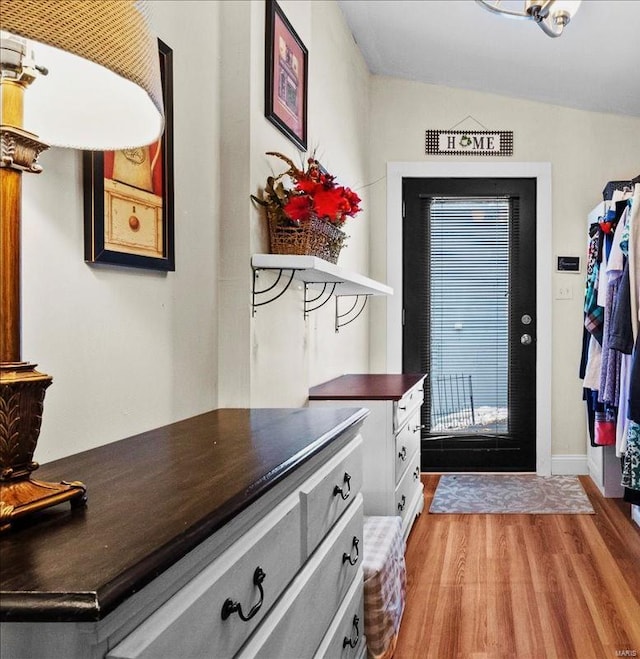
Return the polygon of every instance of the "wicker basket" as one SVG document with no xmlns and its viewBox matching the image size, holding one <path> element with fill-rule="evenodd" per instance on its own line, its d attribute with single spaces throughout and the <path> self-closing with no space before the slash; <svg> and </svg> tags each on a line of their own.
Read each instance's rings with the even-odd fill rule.
<svg viewBox="0 0 640 659">
<path fill-rule="evenodd" d="M 279 215 L 267 208 L 269 232 L 270 250 L 272 254 L 309 255 L 315 256 L 336 264 L 342 247 L 346 238 L 344 232 L 332 224 L 314 217 L 298 226 L 286 226 L 279 223 Z"/>
</svg>

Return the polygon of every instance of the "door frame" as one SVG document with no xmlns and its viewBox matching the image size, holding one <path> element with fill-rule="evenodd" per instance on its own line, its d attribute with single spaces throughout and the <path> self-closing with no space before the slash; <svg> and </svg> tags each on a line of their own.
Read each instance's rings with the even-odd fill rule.
<svg viewBox="0 0 640 659">
<path fill-rule="evenodd" d="M 551 409 L 552 347 L 552 211 L 551 162 L 472 163 L 468 162 L 387 162 L 387 282 L 396 292 L 387 299 L 386 326 L 386 360 L 388 372 L 402 372 L 402 292 L 403 288 L 402 259 L 403 231 L 402 204 L 402 178 L 536 178 L 536 239 L 537 245 L 536 264 L 537 325 L 536 354 L 536 474 L 544 476 L 551 475 Z"/>
</svg>

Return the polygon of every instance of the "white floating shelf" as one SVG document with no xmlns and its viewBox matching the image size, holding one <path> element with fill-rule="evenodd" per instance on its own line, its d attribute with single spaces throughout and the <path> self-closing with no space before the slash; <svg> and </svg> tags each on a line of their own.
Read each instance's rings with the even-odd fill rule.
<svg viewBox="0 0 640 659">
<path fill-rule="evenodd" d="M 387 295 L 393 295 L 393 289 L 386 285 L 359 274 L 345 269 L 314 256 L 294 255 L 254 254 L 251 263 L 253 270 L 268 270 L 293 271 L 293 278 L 304 283 L 313 288 L 320 288 L 327 284 L 336 284 L 332 294 L 336 296 Z"/>
</svg>

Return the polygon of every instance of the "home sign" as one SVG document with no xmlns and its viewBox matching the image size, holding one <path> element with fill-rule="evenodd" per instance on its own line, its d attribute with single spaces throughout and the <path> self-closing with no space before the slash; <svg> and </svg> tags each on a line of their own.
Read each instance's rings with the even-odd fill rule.
<svg viewBox="0 0 640 659">
<path fill-rule="evenodd" d="M 427 155 L 500 156 L 513 156 L 513 131 L 488 131 L 440 130 L 426 130 L 425 149 Z"/>
</svg>

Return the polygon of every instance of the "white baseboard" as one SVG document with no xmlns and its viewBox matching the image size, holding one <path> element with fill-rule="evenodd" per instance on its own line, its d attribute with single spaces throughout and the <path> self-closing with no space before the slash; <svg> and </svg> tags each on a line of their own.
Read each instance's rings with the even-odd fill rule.
<svg viewBox="0 0 640 659">
<path fill-rule="evenodd" d="M 589 474 L 588 462 L 586 454 L 571 454 L 569 455 L 552 455 L 551 460 L 551 473 L 554 475 L 585 475 Z"/>
</svg>

